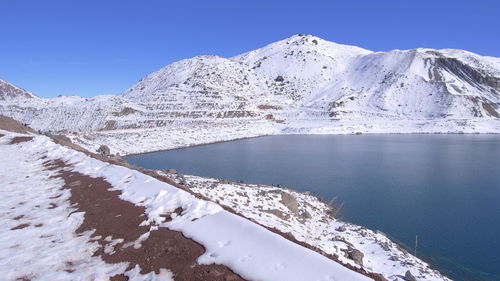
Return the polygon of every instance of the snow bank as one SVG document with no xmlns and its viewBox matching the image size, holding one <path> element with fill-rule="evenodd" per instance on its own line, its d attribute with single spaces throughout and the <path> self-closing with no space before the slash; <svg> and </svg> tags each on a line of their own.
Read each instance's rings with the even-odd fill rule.
<svg viewBox="0 0 500 281">
<path fill-rule="evenodd" d="M 199 262 L 206 264 L 214 263 L 227 265 L 243 277 L 249 280 L 271 280 L 275 281 L 290 280 L 304 281 L 302 280 L 321 281 L 348 280 L 352 281 L 372 279 L 348 269 L 317 253 L 296 244 L 292 243 L 281 236 L 238 216 L 224 210 L 216 214 L 212 215 L 181 226 L 175 224 L 172 228 L 182 231 L 185 235 L 206 246 L 206 253 L 199 258 Z"/>
</svg>

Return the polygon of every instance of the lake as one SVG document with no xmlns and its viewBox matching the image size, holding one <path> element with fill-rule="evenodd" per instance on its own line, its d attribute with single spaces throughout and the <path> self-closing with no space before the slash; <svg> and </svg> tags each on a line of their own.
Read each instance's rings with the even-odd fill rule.
<svg viewBox="0 0 500 281">
<path fill-rule="evenodd" d="M 125 159 L 132 164 L 150 169 L 175 169 L 181 173 L 270 185 L 281 184 L 289 188 L 300 191 L 308 190 L 327 201 L 335 197 L 337 204 L 344 203 L 340 216 L 348 221 L 376 230 L 381 230 L 399 243 L 412 248 L 416 234 L 419 239 L 418 256 L 429 262 L 443 273 L 455 280 L 500 280 L 500 135 L 319 135 L 288 135 L 284 136 L 271 136 L 130 156 Z"/>
</svg>

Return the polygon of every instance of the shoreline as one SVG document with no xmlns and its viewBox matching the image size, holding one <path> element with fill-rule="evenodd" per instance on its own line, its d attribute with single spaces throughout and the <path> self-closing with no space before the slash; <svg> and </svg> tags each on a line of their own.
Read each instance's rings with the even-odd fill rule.
<svg viewBox="0 0 500 281">
<path fill-rule="evenodd" d="M 474 119 L 406 120 L 394 120 L 348 119 L 340 121 L 325 120 L 295 121 L 284 124 L 276 124 L 262 120 L 248 123 L 241 120 L 218 122 L 201 121 L 190 123 L 177 123 L 169 126 L 149 128 L 119 129 L 105 132 L 95 131 L 80 132 L 75 135 L 71 134 L 66 134 L 72 141 L 91 151 L 97 150 L 100 145 L 107 145 L 113 153 L 118 153 L 122 156 L 131 156 L 146 153 L 172 150 L 257 137 L 279 135 L 339 135 L 406 134 L 462 134 L 466 135 L 485 134 L 500 135 L 500 119 L 478 120 Z"/>
<path fill-rule="evenodd" d="M 260 138 L 270 136 L 276 136 L 274 135 L 261 135 L 259 136 L 255 136 L 238 138 L 229 140 L 223 140 L 206 143 L 197 144 L 189 145 L 181 147 L 165 149 L 149 151 L 146 152 L 136 153 L 121 155 L 121 157 L 125 158 L 131 156 L 135 156 L 144 154 L 157 153 L 155 152 L 170 151 L 179 150 L 189 148 L 208 145 L 236 141 L 249 139 Z"/>
<path fill-rule="evenodd" d="M 251 127 L 250 130 L 242 132 L 244 136 L 250 132 L 251 136 L 245 137 L 246 136 L 192 144 L 183 143 L 184 139 L 178 139 L 179 135 L 175 135 L 176 131 L 172 134 L 174 142 L 181 140 L 180 143 L 176 143 L 175 147 L 163 149 L 157 149 L 149 151 L 125 154 L 123 155 L 124 161 L 127 157 L 164 151 L 170 151 L 183 149 L 193 147 L 248 139 L 259 138 L 269 136 L 339 136 L 362 135 L 464 135 L 468 137 L 472 135 L 499 135 L 500 132 L 492 132 L 488 131 L 484 132 L 458 131 L 448 131 L 448 130 L 435 132 L 431 130 L 411 131 L 395 132 L 390 130 L 383 132 L 378 131 L 358 132 L 354 130 L 350 132 L 331 132 L 325 133 L 311 132 L 307 133 L 298 131 L 291 132 L 282 131 L 257 135 L 252 133 Z M 163 133 L 166 136 L 168 136 L 169 129 L 181 129 L 179 128 L 164 128 L 164 130 L 155 129 L 155 130 L 140 130 L 135 129 L 131 132 L 123 131 L 116 132 L 115 136 L 113 132 L 107 132 L 107 140 L 112 140 L 118 136 L 126 139 L 128 134 L 141 134 L 144 139 L 149 139 L 146 141 L 153 141 L 157 136 Z M 395 239 L 387 237 L 392 241 L 406 251 L 410 248 L 399 242 Z M 217 127 L 213 127 L 206 136 L 207 140 L 214 137 L 213 131 L 217 131 Z M 430 264 L 428 261 L 433 261 L 432 257 L 423 256 L 420 260 Z M 162 138 L 160 142 L 157 137 L 157 144 L 166 143 L 170 138 Z M 134 147 L 148 147 L 146 143 L 139 143 Z M 204 134 L 200 133 L 198 140 L 205 139 Z M 125 142 L 123 147 L 128 147 Z"/>
<path fill-rule="evenodd" d="M 237 138 L 228 140 L 223 140 L 211 142 L 189 145 L 178 147 L 135 153 L 120 155 L 121 157 L 125 158 L 130 156 L 134 156 L 153 153 L 165 151 L 172 151 L 195 147 L 229 142 L 236 141 L 251 139 L 274 136 L 348 136 L 379 135 L 462 135 L 466 136 L 479 135 L 500 135 L 500 132 L 492 132 L 480 133 L 476 132 L 472 133 L 445 132 L 419 132 L 399 133 L 389 132 L 385 133 L 381 132 L 376 132 L 372 133 L 371 132 L 367 133 L 360 133 L 362 134 L 354 133 L 317 133 L 319 134 L 314 133 L 310 134 L 302 133 L 290 133 L 266 134 L 258 136 L 254 136 Z"/>
</svg>

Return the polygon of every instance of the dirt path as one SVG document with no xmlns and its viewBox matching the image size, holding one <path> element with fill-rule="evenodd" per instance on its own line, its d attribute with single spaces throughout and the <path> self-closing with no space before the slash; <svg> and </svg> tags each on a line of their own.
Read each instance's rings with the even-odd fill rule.
<svg viewBox="0 0 500 281">
<path fill-rule="evenodd" d="M 10 142 L 8 143 L 11 144 L 15 144 L 19 143 L 26 142 L 33 140 L 33 137 L 29 136 L 20 136 L 12 138 Z"/>
<path fill-rule="evenodd" d="M 120 191 L 110 191 L 111 185 L 102 178 L 94 178 L 74 171 L 61 160 L 44 162 L 47 169 L 57 171 L 55 177 L 63 179 L 65 183 L 63 188 L 71 191 L 70 201 L 76 208 L 75 212 L 85 212 L 84 221 L 76 233 L 95 230 L 91 237 L 102 246 L 93 254 L 101 256 L 104 261 L 108 263 L 129 262 L 129 270 L 139 264 L 142 275 L 153 271 L 158 274 L 162 268 L 170 270 L 174 274 L 175 280 L 184 281 L 193 281 L 197 280 L 216 281 L 223 280 L 232 281 L 245 280 L 225 266 L 221 265 L 201 265 L 197 263 L 197 258 L 205 252 L 203 246 L 183 236 L 182 233 L 164 228 L 150 229 L 151 225 L 145 226 L 140 224 L 146 220 L 145 209 L 119 198 Z M 129 280 L 125 275 L 113 276 L 112 280 Z"/>
</svg>

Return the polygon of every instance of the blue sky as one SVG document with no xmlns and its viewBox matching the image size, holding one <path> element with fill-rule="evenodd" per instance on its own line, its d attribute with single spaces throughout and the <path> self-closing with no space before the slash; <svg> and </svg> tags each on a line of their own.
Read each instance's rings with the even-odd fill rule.
<svg viewBox="0 0 500 281">
<path fill-rule="evenodd" d="M 376 51 L 422 47 L 437 48 L 461 48 L 483 55 L 500 57 L 500 1 L 488 0 L 464 1 L 427 0 L 413 1 L 399 0 L 382 1 L 339 0 L 325 1 L 237 1 L 145 0 L 139 1 L 123 0 L 119 1 L 69 0 L 0 0 L 0 78 L 33 92 L 42 97 L 49 97 L 61 94 L 89 96 L 120 93 L 146 75 L 172 62 L 197 55 L 210 54 L 228 57 L 260 47 L 298 33 L 313 34 L 330 41 L 358 46 Z"/>
</svg>

